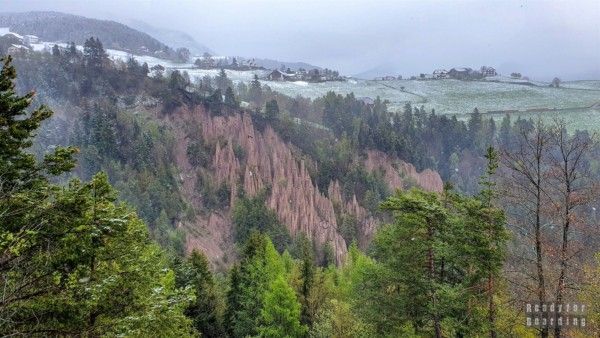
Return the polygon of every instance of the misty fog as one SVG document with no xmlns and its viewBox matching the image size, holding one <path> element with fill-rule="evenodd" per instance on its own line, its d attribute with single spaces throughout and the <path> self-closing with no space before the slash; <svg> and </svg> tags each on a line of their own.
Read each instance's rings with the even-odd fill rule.
<svg viewBox="0 0 600 338">
<path fill-rule="evenodd" d="M 600 79 L 600 1 L 589 0 L 577 1 L 366 1 L 359 0 L 343 1 L 246 1 L 242 0 L 200 1 L 78 1 L 4 0 L 0 11 L 53 10 L 128 23 L 133 20 L 142 21 L 154 26 L 186 32 L 218 54 L 268 58 L 286 61 L 303 61 L 323 67 L 338 69 L 344 74 L 369 76 L 387 73 L 408 75 L 431 71 L 436 68 L 493 66 L 503 73 L 517 71 L 540 80 L 548 80 L 555 76 L 565 79 Z"/>
</svg>

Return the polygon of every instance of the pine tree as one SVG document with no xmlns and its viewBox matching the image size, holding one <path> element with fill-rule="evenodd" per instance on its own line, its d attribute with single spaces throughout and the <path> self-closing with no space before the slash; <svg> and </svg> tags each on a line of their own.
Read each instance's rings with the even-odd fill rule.
<svg viewBox="0 0 600 338">
<path fill-rule="evenodd" d="M 257 75 L 255 74 L 253 79 L 250 84 L 250 86 L 248 92 L 248 99 L 257 106 L 261 107 L 262 101 L 262 87 Z"/>
<path fill-rule="evenodd" d="M 512 138 L 511 132 L 511 130 L 512 132 L 510 115 L 506 114 L 502 120 L 499 132 L 499 141 L 500 145 L 505 149 L 508 149 L 509 146 Z"/>
<path fill-rule="evenodd" d="M 355 289 L 360 293 L 355 302 L 366 305 L 357 308 L 377 330 L 387 335 L 398 336 L 409 335 L 408 327 L 415 328 L 413 334 L 439 337 L 447 335 L 460 336 L 480 336 L 495 331 L 495 306 L 494 297 L 498 288 L 492 287 L 497 280 L 504 257 L 503 252 L 506 241 L 503 212 L 492 205 L 494 191 L 492 179 L 487 176 L 482 180 L 484 191 L 479 198 L 463 197 L 446 187 L 443 195 L 414 190 L 390 197 L 382 205 L 382 209 L 394 212 L 394 222 L 381 228 L 372 242 L 372 252 L 375 263 L 363 272 Z M 495 169 L 495 156 L 492 150 L 488 175 L 492 175 Z"/>
<path fill-rule="evenodd" d="M 225 92 L 224 104 L 232 108 L 236 108 L 239 107 L 239 104 L 235 97 L 234 93 L 231 87 L 227 87 L 226 91 Z"/>
<path fill-rule="evenodd" d="M 210 270 L 209 263 L 206 257 L 203 253 L 194 250 L 187 260 L 179 270 L 179 284 L 182 286 L 190 285 L 193 289 L 195 293 L 195 301 L 186 308 L 185 315 L 192 319 L 194 327 L 204 337 L 222 337 L 224 333 L 222 320 L 224 304 L 221 301 L 217 292 L 214 278 Z"/>
<path fill-rule="evenodd" d="M 60 50 L 57 44 L 54 44 L 52 48 L 52 55 L 55 57 L 60 57 Z"/>
<path fill-rule="evenodd" d="M 311 241 L 304 234 L 300 234 L 297 240 L 299 244 L 300 272 L 300 280 L 299 299 L 301 306 L 301 323 L 309 326 L 312 325 L 314 312 L 310 303 L 312 290 L 315 282 L 315 271 L 316 269 L 314 261 L 314 254 Z"/>
<path fill-rule="evenodd" d="M 85 41 L 84 46 L 84 51 L 83 53 L 85 65 L 91 68 L 96 70 L 102 67 L 106 62 L 108 56 L 107 55 L 100 40 L 97 38 L 91 37 Z"/>
<path fill-rule="evenodd" d="M 220 89 L 223 93 L 228 87 L 232 87 L 233 85 L 232 81 L 227 77 L 227 74 L 223 68 L 222 67 L 218 75 L 215 79 L 215 83 L 216 83 L 218 89 Z"/>
<path fill-rule="evenodd" d="M 265 110 L 265 114 L 266 118 L 270 120 L 274 120 L 278 118 L 279 114 L 279 107 L 277 101 L 273 99 L 273 100 L 270 101 L 266 103 Z"/>
<path fill-rule="evenodd" d="M 294 291 L 287 283 L 281 275 L 271 285 L 269 290 L 265 295 L 264 302 L 264 306 L 260 314 L 258 333 L 259 337 L 279 338 L 283 337 L 298 338 L 303 337 L 307 330 L 305 326 L 300 323 L 300 305 L 297 301 Z"/>
<path fill-rule="evenodd" d="M 475 223 L 481 224 L 482 230 L 476 232 L 484 237 L 480 249 L 484 256 L 480 258 L 483 263 L 483 270 L 486 274 L 487 284 L 488 319 L 490 328 L 490 337 L 494 338 L 498 336 L 496 325 L 496 304 L 494 298 L 497 291 L 496 286 L 501 270 L 504 259 L 506 242 L 509 238 L 505 228 L 505 219 L 503 211 L 495 207 L 494 203 L 497 193 L 495 188 L 496 184 L 494 180 L 494 176 L 499 164 L 499 157 L 497 152 L 491 145 L 487 150 L 485 157 L 487 161 L 487 165 L 486 170 L 480 181 L 480 185 L 482 189 L 479 195 L 481 202 L 480 210 L 474 214 L 476 218 Z"/>
<path fill-rule="evenodd" d="M 67 172 L 74 167 L 75 163 L 72 157 L 76 151 L 75 148 L 58 147 L 53 153 L 47 154 L 40 163 L 28 150 L 32 145 L 35 134 L 41 123 L 52 115 L 52 111 L 43 105 L 29 113 L 28 107 L 34 96 L 34 92 L 19 97 L 15 90 L 16 70 L 11 64 L 12 60 L 9 56 L 1 60 L 4 64 L 0 74 L 0 211 L 0 270 L 5 278 L 0 278 L 0 289 L 4 290 L 0 305 L 0 318 L 6 318 L 0 325 L 8 325 L 15 307 L 34 298 L 40 293 L 44 295 L 51 291 L 39 287 L 51 277 L 53 271 L 48 269 L 48 265 L 36 260 L 40 251 L 52 250 L 55 243 L 52 239 L 60 237 L 66 230 L 64 225 L 51 224 L 46 216 L 56 205 L 49 202 L 57 194 L 56 188 L 51 185 L 48 178 Z"/>
<path fill-rule="evenodd" d="M 469 138 L 471 145 L 477 149 L 480 149 L 482 140 L 482 136 L 483 124 L 482 115 L 476 107 L 470 116 L 467 124 L 468 128 Z"/>
<path fill-rule="evenodd" d="M 391 197 L 381 205 L 383 209 L 395 212 L 396 222 L 379 232 L 375 241 L 375 258 L 385 259 L 397 273 L 401 273 L 400 282 L 406 285 L 411 285 L 404 301 L 420 315 L 414 319 L 416 323 L 423 320 L 431 324 L 431 335 L 440 338 L 442 334 L 442 323 L 443 315 L 440 305 L 440 298 L 441 286 L 438 280 L 442 267 L 438 265 L 441 260 L 441 243 L 448 216 L 438 199 L 434 194 L 414 190 L 406 194 L 401 194 Z M 393 244 L 388 241 L 393 241 L 398 244 Z"/>
<path fill-rule="evenodd" d="M 191 332 L 190 322 L 183 314 L 183 309 L 193 297 L 187 291 L 175 288 L 173 271 L 169 270 L 162 250 L 150 242 L 146 226 L 133 211 L 116 201 L 116 193 L 111 187 L 105 174 L 98 174 L 88 183 L 73 179 L 67 186 L 58 186 L 49 182 L 49 178 L 68 172 L 74 167 L 73 155 L 76 149 L 59 147 L 39 161 L 28 150 L 32 143 L 32 139 L 41 122 L 51 116 L 52 112 L 43 106 L 30 113 L 28 109 L 33 95 L 17 96 L 14 87 L 15 71 L 9 58 L 5 59 L 0 76 L 0 202 L 0 260 L 2 298 L 0 302 L 0 332 L 7 335 L 22 336 L 46 335 L 67 336 L 189 336 Z"/>
<path fill-rule="evenodd" d="M 230 278 L 231 282 L 231 287 L 227 297 L 227 310 L 226 319 L 228 323 L 231 337 L 243 337 L 256 335 L 261 312 L 264 307 L 264 298 L 272 283 L 278 276 L 282 276 L 284 272 L 284 267 L 276 250 L 268 237 L 255 231 L 249 237 L 244 246 L 242 259 L 237 267 L 233 270 Z"/>
</svg>

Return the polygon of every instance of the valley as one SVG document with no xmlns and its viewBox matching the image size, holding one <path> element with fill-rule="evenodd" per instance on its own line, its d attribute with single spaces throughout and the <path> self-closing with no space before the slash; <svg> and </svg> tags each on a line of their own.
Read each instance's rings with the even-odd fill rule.
<svg viewBox="0 0 600 338">
<path fill-rule="evenodd" d="M 485 337 L 582 338 L 600 335 L 600 81 L 582 49 L 574 55 L 569 37 L 550 23 L 535 25 L 536 17 L 559 18 L 561 30 L 580 33 L 543 3 L 497 2 L 491 16 L 487 4 L 438 2 L 441 11 L 421 2 L 362 4 L 350 1 L 334 11 L 318 11 L 316 2 L 268 4 L 259 1 L 174 4 L 161 0 L 138 3 L 120 16 L 137 30 L 100 14 L 89 17 L 50 11 L 0 13 L 0 337 L 48 337 L 375 338 L 379 337 L 442 338 Z M 527 12 L 527 27 L 545 29 L 523 44 L 517 36 L 532 34 L 519 26 L 521 12 Z M 520 75 L 526 65 L 551 83 Z M 126 9 L 132 3 L 85 3 L 86 10 L 102 4 Z M 464 63 L 491 66 L 434 68 L 437 64 Z M 560 50 L 548 51 L 544 38 L 563 42 Z M 573 78 L 572 74 L 590 74 L 589 80 L 561 81 L 557 76 Z M 432 72 L 399 77 L 397 69 Z M 345 75 L 341 70 L 354 74 L 373 74 L 373 80 Z M 419 33 L 436 37 L 415 41 L 410 37 Z M 538 310 L 557 306 L 569 313 Z M 496 24 L 504 27 L 499 37 L 492 33 Z M 386 20 L 380 6 L 395 15 Z"/>
</svg>

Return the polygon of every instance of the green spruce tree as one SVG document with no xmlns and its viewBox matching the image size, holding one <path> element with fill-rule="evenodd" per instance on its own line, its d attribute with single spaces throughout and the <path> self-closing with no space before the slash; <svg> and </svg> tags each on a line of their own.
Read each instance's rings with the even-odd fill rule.
<svg viewBox="0 0 600 338">
<path fill-rule="evenodd" d="M 279 276 L 270 286 L 269 290 L 265 295 L 263 308 L 260 314 L 258 333 L 258 337 L 279 338 L 284 337 L 297 338 L 304 337 L 307 330 L 305 326 L 300 323 L 300 305 L 297 300 L 293 289 L 288 285 L 283 276 Z"/>
</svg>

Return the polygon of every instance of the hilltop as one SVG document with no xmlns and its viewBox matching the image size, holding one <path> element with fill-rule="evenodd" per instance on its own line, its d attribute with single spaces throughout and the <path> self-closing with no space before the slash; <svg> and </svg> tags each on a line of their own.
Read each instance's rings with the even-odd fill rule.
<svg viewBox="0 0 600 338">
<path fill-rule="evenodd" d="M 168 46 L 149 35 L 117 22 L 108 20 L 101 20 L 57 12 L 32 11 L 34 12 L 10 13 L 0 13 L 0 27 L 8 27 L 10 31 L 23 35 L 29 34 L 38 36 L 42 41 L 73 42 L 81 46 L 90 36 L 98 37 L 103 43 L 105 47 L 145 54 L 169 50 Z"/>
</svg>

